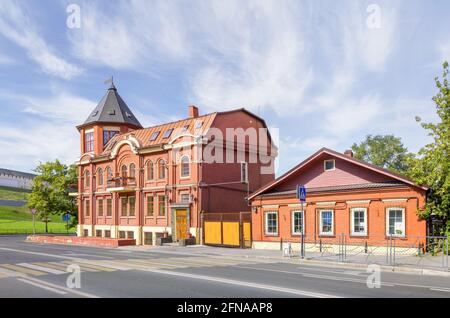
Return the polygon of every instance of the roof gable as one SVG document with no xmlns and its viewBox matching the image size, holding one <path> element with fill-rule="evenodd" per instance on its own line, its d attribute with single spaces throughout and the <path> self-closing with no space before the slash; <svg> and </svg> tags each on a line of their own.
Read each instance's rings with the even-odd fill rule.
<svg viewBox="0 0 450 318">
<path fill-rule="evenodd" d="M 306 185 L 307 188 L 320 188 L 350 186 L 373 184 L 391 184 L 395 182 L 419 188 L 427 191 L 427 187 L 418 185 L 405 177 L 390 171 L 356 159 L 326 148 L 323 148 L 289 171 L 269 184 L 253 193 L 249 199 L 268 192 L 278 192 L 289 191 L 293 189 L 299 184 Z M 334 159 L 336 163 L 336 170 L 324 172 L 323 161 L 330 159 Z"/>
</svg>

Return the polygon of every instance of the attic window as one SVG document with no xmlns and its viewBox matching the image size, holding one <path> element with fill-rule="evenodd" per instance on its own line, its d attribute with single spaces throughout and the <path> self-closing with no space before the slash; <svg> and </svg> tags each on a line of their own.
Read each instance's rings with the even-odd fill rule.
<svg viewBox="0 0 450 318">
<path fill-rule="evenodd" d="M 198 121 L 196 124 L 195 128 L 198 129 L 200 129 L 202 127 L 203 123 L 202 121 Z"/>
<path fill-rule="evenodd" d="M 130 113 L 126 112 L 126 115 L 128 118 L 132 118 L 132 115 Z"/>
<path fill-rule="evenodd" d="M 324 163 L 324 171 L 331 171 L 335 170 L 335 161 L 334 159 L 332 160 L 325 160 Z"/>
<path fill-rule="evenodd" d="M 110 115 L 115 115 L 115 110 L 111 109 L 113 110 L 109 110 L 108 113 Z"/>
<path fill-rule="evenodd" d="M 188 131 L 189 127 L 189 125 L 185 125 L 184 127 L 183 125 L 182 131 L 183 133 Z"/>
<path fill-rule="evenodd" d="M 92 114 L 92 117 L 95 117 L 98 113 L 98 111 L 94 111 Z"/>
<path fill-rule="evenodd" d="M 160 133 L 160 131 L 155 131 L 157 132 L 153 132 L 150 138 L 150 141 L 155 141 L 158 137 Z"/>
<path fill-rule="evenodd" d="M 163 138 L 165 139 L 170 137 L 174 129 L 172 128 L 171 128 L 167 130 L 164 134 Z"/>
</svg>

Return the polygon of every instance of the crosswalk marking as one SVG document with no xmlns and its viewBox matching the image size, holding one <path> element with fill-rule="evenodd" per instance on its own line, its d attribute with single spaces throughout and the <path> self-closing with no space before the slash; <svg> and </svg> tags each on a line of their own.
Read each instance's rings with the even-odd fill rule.
<svg viewBox="0 0 450 318">
<path fill-rule="evenodd" d="M 67 273 L 59 270 L 46 267 L 34 264 L 24 263 L 19 263 L 21 264 L 17 264 L 17 265 L 35 270 L 49 273 L 59 275 Z"/>
<path fill-rule="evenodd" d="M 109 268 L 102 266 L 94 265 L 90 263 L 85 263 L 77 261 L 78 262 L 70 261 L 66 261 L 64 262 L 70 265 L 70 264 L 74 264 L 80 266 L 81 269 L 84 270 L 97 271 L 95 272 L 101 271 L 110 272 L 115 271 L 115 269 Z"/>
<path fill-rule="evenodd" d="M 173 264 L 169 264 L 164 261 L 166 259 L 160 259 L 160 261 L 153 260 L 135 259 L 130 259 L 126 261 L 129 261 L 135 263 L 141 263 L 148 267 L 165 268 L 176 268 L 180 266 Z"/>
<path fill-rule="evenodd" d="M 210 266 L 234 266 L 240 263 L 236 261 L 229 262 L 231 261 L 225 261 L 217 259 L 210 259 L 202 257 L 196 257 L 194 258 L 180 258 L 181 261 L 192 262 L 190 261 L 195 262 L 200 264 L 204 264 Z"/>
<path fill-rule="evenodd" d="M 63 262 L 67 270 L 67 266 L 74 264 L 76 264 L 80 266 L 81 271 L 88 272 L 97 272 L 102 270 L 97 269 L 89 268 L 91 267 L 81 266 L 80 264 L 76 263 L 73 261 L 65 261 Z M 55 264 L 54 262 L 53 264 Z"/>
<path fill-rule="evenodd" d="M 58 263 L 54 262 L 36 262 L 32 264 L 35 264 L 41 266 L 52 268 L 62 271 L 67 272 L 67 264 Z"/>
<path fill-rule="evenodd" d="M 47 273 L 31 269 L 24 267 L 19 266 L 10 264 L 1 264 L 0 267 L 2 267 L 22 274 L 26 274 L 34 276 L 39 276 L 46 275 Z"/>
</svg>

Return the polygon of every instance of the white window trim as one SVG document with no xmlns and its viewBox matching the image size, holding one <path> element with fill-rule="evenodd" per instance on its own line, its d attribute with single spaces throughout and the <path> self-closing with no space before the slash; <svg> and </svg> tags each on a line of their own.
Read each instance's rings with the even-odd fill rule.
<svg viewBox="0 0 450 318">
<path fill-rule="evenodd" d="M 191 174 L 191 160 L 189 156 L 187 155 L 183 155 L 180 159 L 180 179 L 189 179 Z M 182 160 L 185 158 L 189 159 L 188 160 L 189 170 L 189 174 L 187 176 L 183 176 L 182 173 L 182 169 L 183 165 Z"/>
<path fill-rule="evenodd" d="M 319 210 L 320 226 L 320 236 L 334 236 L 334 210 L 329 209 Z M 331 212 L 332 214 L 332 219 L 331 217 L 332 222 L 331 226 L 332 228 L 331 232 L 322 232 L 323 227 L 323 223 L 322 214 L 324 212 Z"/>
<path fill-rule="evenodd" d="M 335 159 L 330 159 L 328 160 L 324 160 L 324 169 L 325 173 L 327 171 L 334 171 L 336 167 L 336 164 Z M 326 169 L 326 163 L 329 162 L 333 162 L 333 169 Z"/>
<path fill-rule="evenodd" d="M 350 212 L 351 222 L 351 235 L 354 236 L 367 236 L 368 231 L 367 227 L 368 221 L 367 223 L 368 213 L 368 209 L 366 208 L 362 208 L 354 207 L 356 208 L 351 208 Z M 354 232 L 354 212 L 357 211 L 364 211 L 364 232 Z"/>
<path fill-rule="evenodd" d="M 406 237 L 406 218 L 405 220 L 406 213 L 406 209 L 403 207 L 390 207 L 386 209 L 386 236 L 396 237 L 400 237 L 401 238 Z M 402 219 L 403 223 L 402 230 L 403 234 L 390 234 L 389 231 L 389 219 L 390 211 L 392 210 L 402 210 Z"/>
<path fill-rule="evenodd" d="M 265 227 L 264 231 L 266 236 L 278 236 L 278 228 L 279 224 L 278 223 L 279 221 L 278 216 L 278 212 L 276 211 L 268 211 L 264 213 L 264 221 Z M 268 233 L 268 214 L 275 214 L 276 216 L 276 232 L 274 233 Z"/>
<path fill-rule="evenodd" d="M 291 212 L 291 234 L 294 235 L 300 235 L 305 233 L 305 226 L 304 228 L 305 222 L 305 215 L 303 210 L 296 210 Z M 294 217 L 295 213 L 301 213 L 302 215 L 302 229 L 301 233 L 295 232 L 295 228 Z"/>
</svg>

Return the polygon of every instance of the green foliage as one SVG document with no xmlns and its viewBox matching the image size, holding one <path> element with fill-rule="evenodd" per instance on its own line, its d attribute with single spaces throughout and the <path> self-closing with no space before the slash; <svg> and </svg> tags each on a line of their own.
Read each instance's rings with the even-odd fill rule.
<svg viewBox="0 0 450 318">
<path fill-rule="evenodd" d="M 390 135 L 375 135 L 377 136 L 368 135 L 365 140 L 358 145 L 356 143 L 351 146 L 354 153 L 355 158 L 365 161 L 386 169 L 403 174 L 407 172 L 409 168 L 408 162 L 414 157 L 403 144 L 400 138 Z"/>
<path fill-rule="evenodd" d="M 28 197 L 28 194 L 30 191 L 22 189 L 18 189 L 7 187 L 0 186 L 0 200 L 9 200 L 22 201 L 26 201 Z"/>
<path fill-rule="evenodd" d="M 438 93 L 433 98 L 436 108 L 437 114 L 440 118 L 437 123 L 421 123 L 422 127 L 429 131 L 429 135 L 433 138 L 433 142 L 424 146 L 419 152 L 417 160 L 411 160 L 411 167 L 409 175 L 412 178 L 418 183 L 430 186 L 430 192 L 427 204 L 425 208 L 420 214 L 424 217 L 433 216 L 443 221 L 444 227 L 441 231 L 441 234 L 449 233 L 450 229 L 450 223 L 449 219 L 450 211 L 450 90 L 448 78 L 449 72 L 449 65 L 446 61 L 443 65 L 443 74 L 440 80 L 437 76 L 435 80 Z"/>
<path fill-rule="evenodd" d="M 77 183 L 77 175 L 75 166 L 69 166 L 62 164 L 57 160 L 53 162 L 42 163 L 34 170 L 37 172 L 38 176 L 33 179 L 33 184 L 32 191 L 28 198 L 28 206 L 37 210 L 39 219 L 43 219 L 47 218 L 51 215 L 62 215 L 68 213 L 72 216 L 73 223 L 72 225 L 76 223 L 77 209 L 73 198 L 69 197 L 70 188 L 75 186 Z"/>
</svg>

